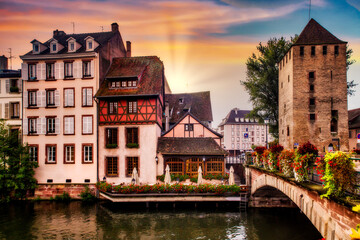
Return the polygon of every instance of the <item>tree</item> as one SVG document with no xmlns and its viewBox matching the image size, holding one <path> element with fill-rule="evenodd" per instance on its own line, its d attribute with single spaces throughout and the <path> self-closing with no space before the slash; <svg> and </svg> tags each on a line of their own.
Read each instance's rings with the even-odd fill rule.
<svg viewBox="0 0 360 240">
<path fill-rule="evenodd" d="M 353 58 L 352 60 L 351 57 L 353 52 L 352 48 L 351 50 L 347 44 L 346 51 L 346 62 L 347 70 L 349 69 L 350 65 L 354 64 L 356 62 Z M 347 82 L 347 93 L 350 97 L 351 96 L 355 95 L 355 90 L 353 88 L 357 86 L 358 84 L 355 83 L 354 80 L 352 80 Z"/>
<path fill-rule="evenodd" d="M 289 41 L 282 37 L 278 39 L 276 38 L 271 38 L 264 46 L 261 42 L 257 47 L 258 55 L 253 54 L 252 56 L 248 58 L 246 63 L 247 67 L 247 76 L 246 80 L 241 82 L 250 96 L 250 100 L 253 105 L 253 109 L 249 115 L 260 120 L 269 119 L 271 123 L 269 130 L 272 135 L 276 138 L 278 138 L 278 70 L 277 63 L 281 60 L 292 44 L 297 39 L 297 35 Z"/>
<path fill-rule="evenodd" d="M 36 162 L 29 161 L 28 147 L 21 144 L 19 140 L 17 132 L 12 132 L 8 126 L 7 127 L 4 120 L 0 120 L 0 202 L 4 201 L 8 201 L 11 199 L 22 199 L 25 197 L 28 190 L 33 190 L 36 186 L 36 180 L 34 177 L 34 168 L 38 166 Z"/>
</svg>

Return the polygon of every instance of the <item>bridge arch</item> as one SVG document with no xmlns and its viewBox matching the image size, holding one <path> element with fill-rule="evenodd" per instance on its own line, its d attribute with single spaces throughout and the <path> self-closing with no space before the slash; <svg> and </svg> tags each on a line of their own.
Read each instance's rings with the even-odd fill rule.
<svg viewBox="0 0 360 240">
<path fill-rule="evenodd" d="M 317 192 L 312 191 L 305 189 L 293 182 L 290 182 L 274 175 L 267 174 L 256 169 L 250 168 L 246 168 L 247 182 L 251 184 L 251 193 L 250 202 L 256 191 L 267 186 L 277 189 L 286 195 L 308 218 L 321 234 L 325 238 L 331 240 L 340 240 L 350 239 L 349 234 L 351 233 L 350 228 L 354 228 L 356 225 L 356 221 L 360 221 L 360 217 L 336 203 L 326 199 L 321 199 Z"/>
</svg>

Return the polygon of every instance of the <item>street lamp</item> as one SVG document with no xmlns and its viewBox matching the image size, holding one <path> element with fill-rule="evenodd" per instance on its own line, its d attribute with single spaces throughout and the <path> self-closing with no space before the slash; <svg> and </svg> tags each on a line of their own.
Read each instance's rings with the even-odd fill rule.
<svg viewBox="0 0 360 240">
<path fill-rule="evenodd" d="M 155 159 L 157 165 L 158 163 L 158 157 L 156 155 Z"/>
<path fill-rule="evenodd" d="M 268 132 L 267 127 L 268 129 L 269 118 L 265 118 L 264 121 L 264 122 L 266 126 L 266 148 L 268 148 Z"/>
</svg>

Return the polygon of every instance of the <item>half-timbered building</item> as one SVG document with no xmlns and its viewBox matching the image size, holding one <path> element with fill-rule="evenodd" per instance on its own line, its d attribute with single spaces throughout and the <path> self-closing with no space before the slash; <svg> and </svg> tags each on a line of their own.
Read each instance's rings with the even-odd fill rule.
<svg viewBox="0 0 360 240">
<path fill-rule="evenodd" d="M 156 150 L 158 137 L 160 137 L 162 128 L 162 119 L 164 107 L 165 86 L 164 69 L 163 64 L 158 57 L 144 57 L 118 58 L 114 59 L 105 79 L 95 97 L 98 99 L 99 135 L 99 172 L 100 178 L 105 179 L 109 182 L 122 183 L 128 183 L 132 180 L 131 176 L 134 168 L 136 168 L 139 175 L 140 182 L 145 183 L 153 183 L 156 181 L 157 171 Z"/>
</svg>

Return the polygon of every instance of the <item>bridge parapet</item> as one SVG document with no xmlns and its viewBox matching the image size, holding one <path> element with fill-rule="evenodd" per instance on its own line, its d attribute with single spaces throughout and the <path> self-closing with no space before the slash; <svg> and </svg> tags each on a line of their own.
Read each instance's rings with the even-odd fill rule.
<svg viewBox="0 0 360 240">
<path fill-rule="evenodd" d="M 325 238 L 329 240 L 349 240 L 351 239 L 349 235 L 351 233 L 350 229 L 355 228 L 358 223 L 360 223 L 360 214 L 354 212 L 346 207 L 328 199 L 321 199 L 319 194 L 315 191 L 309 190 L 295 182 L 253 167 L 246 167 L 246 176 L 247 184 L 251 186 L 251 195 L 250 200 L 257 190 L 269 186 L 278 189 L 293 201 L 309 219 L 322 235 Z"/>
</svg>

